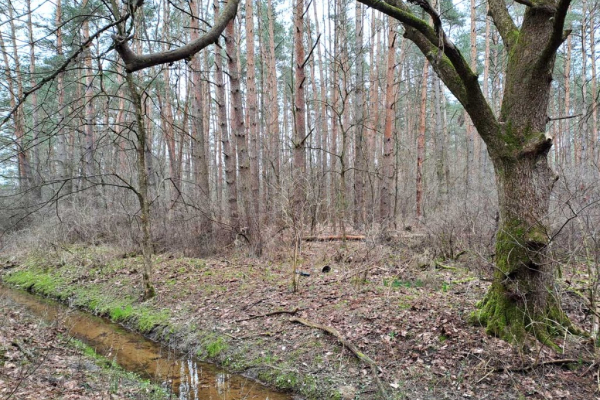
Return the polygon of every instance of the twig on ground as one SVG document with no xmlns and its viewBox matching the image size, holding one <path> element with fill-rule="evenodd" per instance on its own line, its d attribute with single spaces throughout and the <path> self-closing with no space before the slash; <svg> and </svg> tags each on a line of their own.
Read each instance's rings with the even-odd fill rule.
<svg viewBox="0 0 600 400">
<path fill-rule="evenodd" d="M 250 304 L 246 305 L 243 308 L 242 306 L 242 310 L 246 310 L 252 307 L 253 307 L 258 304 L 265 300 L 266 299 L 262 298 Z"/>
<path fill-rule="evenodd" d="M 341 240 L 352 241 L 363 241 L 367 238 L 363 235 L 344 235 L 332 235 L 330 236 L 314 236 L 304 237 L 303 240 L 308 242 L 312 242 L 337 241 Z"/>
<path fill-rule="evenodd" d="M 31 363 L 35 360 L 35 356 L 26 348 L 20 339 L 16 339 L 12 344 L 20 350 L 27 358 Z"/>
<path fill-rule="evenodd" d="M 533 369 L 539 367 L 547 365 L 560 365 L 578 363 L 578 364 L 589 363 L 593 365 L 595 363 L 593 360 L 579 359 L 558 359 L 556 360 L 550 360 L 538 363 L 531 364 L 527 366 L 521 367 L 505 367 L 495 368 L 493 372 L 525 372 Z"/>
<path fill-rule="evenodd" d="M 272 316 L 282 314 L 292 314 L 290 315 L 296 314 L 301 309 L 297 308 L 296 308 L 292 310 L 280 310 L 267 313 L 258 315 L 251 315 L 250 317 L 236 320 L 235 322 L 239 322 L 246 321 L 254 319 Z"/>
</svg>

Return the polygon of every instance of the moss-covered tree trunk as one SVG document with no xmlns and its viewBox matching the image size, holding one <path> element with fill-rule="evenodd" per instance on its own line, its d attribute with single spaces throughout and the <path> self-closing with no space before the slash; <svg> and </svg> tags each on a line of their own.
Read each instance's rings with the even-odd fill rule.
<svg viewBox="0 0 600 400">
<path fill-rule="evenodd" d="M 415 44 L 427 58 L 438 75 L 464 107 L 485 143 L 495 168 L 501 221 L 496 241 L 496 268 L 492 285 L 475 317 L 486 326 L 488 332 L 514 342 L 522 342 L 527 332 L 533 332 L 541 342 L 554 346 L 550 338 L 551 326 L 557 323 L 564 326 L 571 325 L 561 312 L 554 286 L 555 266 L 545 258 L 550 239 L 547 217 L 551 190 L 557 178 L 549 166 L 547 156 L 552 144 L 552 137 L 546 133 L 548 103 L 557 49 L 571 32 L 563 31 L 565 19 L 571 0 L 544 0 L 528 2 L 519 27 L 515 23 L 504 0 L 488 0 L 489 12 L 501 36 L 508 58 L 505 74 L 505 86 L 500 115 L 495 115 L 482 92 L 478 76 L 444 32 L 442 18 L 426 0 L 408 0 L 423 9 L 431 18 L 432 24 L 420 19 L 402 0 L 358 0 L 399 20 L 405 26 L 405 36 Z"/>
<path fill-rule="evenodd" d="M 550 237 L 547 228 L 547 215 L 551 190 L 556 178 L 547 161 L 547 150 L 537 154 L 526 154 L 512 158 L 496 160 L 495 164 L 499 202 L 500 224 L 496 240 L 496 266 L 493 283 L 476 316 L 479 321 L 487 326 L 487 332 L 514 342 L 522 342 L 527 331 L 531 331 L 543 342 L 550 344 L 548 337 L 549 322 L 565 322 L 554 289 L 555 267 L 545 256 Z"/>
</svg>

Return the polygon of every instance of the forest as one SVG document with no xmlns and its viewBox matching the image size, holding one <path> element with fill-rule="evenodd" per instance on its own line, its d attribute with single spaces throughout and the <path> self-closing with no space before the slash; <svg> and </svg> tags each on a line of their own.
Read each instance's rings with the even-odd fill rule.
<svg viewBox="0 0 600 400">
<path fill-rule="evenodd" d="M 72 398 L 367 399 L 591 399 L 600 396 L 600 175 L 598 56 L 600 1 L 589 0 L 0 0 L 0 395 L 4 398 Z M 177 367 L 131 367 L 115 344 L 105 348 L 81 324 L 80 310 L 153 340 Z M 56 312 L 39 311 L 41 298 L 57 300 Z M 208 377 L 209 363 L 224 369 Z"/>
</svg>

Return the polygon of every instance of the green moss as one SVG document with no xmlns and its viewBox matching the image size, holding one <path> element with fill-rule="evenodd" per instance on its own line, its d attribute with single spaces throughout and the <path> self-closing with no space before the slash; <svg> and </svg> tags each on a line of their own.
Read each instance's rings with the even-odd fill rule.
<svg viewBox="0 0 600 400">
<path fill-rule="evenodd" d="M 496 270 L 493 283 L 483 301 L 478 305 L 479 309 L 471 315 L 470 319 L 474 322 L 485 326 L 487 333 L 499 337 L 512 343 L 523 344 L 528 334 L 532 334 L 542 343 L 554 349 L 559 350 L 551 339 L 557 332 L 556 327 L 570 325 L 552 293 L 549 293 L 548 305 L 546 310 L 537 310 L 532 307 L 530 298 L 540 289 L 534 286 L 538 283 L 529 276 L 540 272 L 535 269 L 539 263 L 537 250 L 546 245 L 548 240 L 544 228 L 540 225 L 529 227 L 523 222 L 515 219 L 504 222 L 497 236 L 496 247 Z M 546 290 L 552 291 L 552 287 Z"/>
<path fill-rule="evenodd" d="M 524 311 L 514 302 L 509 300 L 502 292 L 501 286 L 495 283 L 490 289 L 483 302 L 481 308 L 471 315 L 471 321 L 482 325 L 486 327 L 486 333 L 503 339 L 512 343 L 523 343 L 526 336 L 526 329 L 527 319 Z"/>
</svg>

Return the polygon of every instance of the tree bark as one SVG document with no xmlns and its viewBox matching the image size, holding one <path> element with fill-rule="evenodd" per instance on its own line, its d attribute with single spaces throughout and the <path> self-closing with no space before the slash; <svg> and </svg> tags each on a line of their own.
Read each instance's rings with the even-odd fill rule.
<svg viewBox="0 0 600 400">
<path fill-rule="evenodd" d="M 565 96 L 564 101 L 564 116 L 568 116 L 571 115 L 571 68 L 572 42 L 572 38 L 570 35 L 567 39 L 565 60 L 564 75 Z M 570 165 L 572 161 L 571 150 L 571 121 L 568 119 L 564 121 L 565 130 L 561 129 L 561 141 L 564 145 L 563 152 L 564 161 Z"/>
<path fill-rule="evenodd" d="M 298 229 L 302 223 L 303 215 L 303 211 L 306 195 L 305 174 L 306 170 L 305 147 L 305 142 L 307 138 L 306 129 L 306 116 L 305 85 L 306 81 L 305 72 L 304 25 L 304 13 L 305 9 L 304 0 L 295 0 L 294 7 L 294 86 L 294 133 L 292 142 L 293 154 L 294 187 L 293 192 L 293 218 L 294 224 Z"/>
<path fill-rule="evenodd" d="M 249 239 L 255 253 L 260 254 L 262 245 L 257 222 L 257 216 L 254 212 L 252 199 L 251 186 L 251 175 L 246 134 L 242 104 L 238 65 L 238 59 L 235 41 L 235 25 L 233 19 L 226 28 L 226 33 L 225 37 L 228 62 L 228 71 L 230 79 L 230 98 L 232 107 L 231 111 L 232 123 L 232 132 L 235 136 L 236 140 L 238 164 L 239 176 L 239 185 L 244 213 L 247 224 Z"/>
<path fill-rule="evenodd" d="M 426 116 L 427 110 L 427 92 L 429 65 L 426 59 L 423 68 L 421 86 L 419 124 L 417 139 L 417 146 L 416 151 L 417 155 L 416 172 L 416 218 L 419 223 L 422 219 L 423 215 L 423 207 L 422 203 L 423 195 L 423 163 L 425 155 Z"/>
<path fill-rule="evenodd" d="M 148 194 L 148 172 L 146 166 L 146 142 L 147 138 L 141 99 L 134 82 L 134 79 L 131 73 L 126 73 L 126 79 L 135 111 L 137 141 L 136 146 L 137 160 L 138 188 L 136 192 L 140 208 L 140 217 L 142 232 L 143 276 L 143 298 L 146 300 L 155 296 L 155 290 L 152 284 L 152 259 L 153 249 L 151 241 L 150 224 L 150 204 Z"/>
<path fill-rule="evenodd" d="M 57 136 L 57 172 L 58 178 L 64 182 L 63 190 L 66 195 L 72 193 L 72 186 L 70 161 L 68 145 L 68 133 L 69 129 L 66 125 Z M 56 50 L 58 58 L 62 60 L 64 54 L 63 49 L 62 18 L 62 0 L 57 0 L 56 5 L 56 17 L 55 21 L 56 37 Z M 60 72 L 57 76 L 58 114 L 61 120 L 65 120 L 67 108 L 64 98 L 64 72 Z"/>
<path fill-rule="evenodd" d="M 596 166 L 599 160 L 598 147 L 598 113 L 597 113 L 599 101 L 598 96 L 597 73 L 595 36 L 596 24 L 595 26 L 597 8 L 590 11 L 590 25 L 589 30 L 590 34 L 590 48 L 589 53 L 592 54 L 591 61 L 591 80 L 592 106 L 592 129 L 593 135 L 592 139 L 593 143 L 592 148 L 593 153 L 592 157 L 592 161 Z"/>
<path fill-rule="evenodd" d="M 16 106 L 23 97 L 23 85 L 20 60 L 17 49 L 17 34 L 12 3 L 8 3 L 9 21 L 11 29 L 11 33 L 10 37 L 13 50 L 13 65 L 9 61 L 9 56 L 0 31 L 0 49 L 2 50 L 5 66 L 5 72 L 10 94 L 9 93 L 11 109 L 15 109 L 13 116 L 15 142 L 17 149 L 17 160 L 19 183 L 19 188 L 25 191 L 30 188 L 33 183 L 29 152 L 28 151 L 29 144 L 26 143 L 25 132 L 25 124 L 24 113 L 21 108 L 16 109 Z M 14 78 L 10 71 L 14 71 Z"/>
<path fill-rule="evenodd" d="M 385 116 L 384 135 L 384 140 L 381 193 L 380 204 L 380 216 L 382 224 L 385 230 L 390 227 L 393 215 L 391 204 L 391 197 L 394 175 L 394 162 L 393 158 L 394 150 L 394 143 L 393 138 L 395 111 L 395 88 L 394 73 L 396 56 L 397 26 L 397 21 L 389 16 L 388 21 L 388 44 L 386 66 Z"/>
<path fill-rule="evenodd" d="M 210 236 L 212 229 L 212 224 L 209 217 L 211 213 L 210 205 L 211 201 L 211 194 L 209 180 L 209 161 L 208 161 L 206 145 L 208 141 L 208 122 L 204 116 L 206 106 L 204 89 L 204 84 L 202 77 L 201 52 L 192 58 L 191 66 L 192 94 L 193 98 L 192 103 L 192 130 L 191 153 L 193 169 L 193 180 L 198 187 L 199 197 L 199 201 L 202 206 L 202 213 L 200 226 L 204 234 Z M 202 4 L 202 1 L 191 0 L 190 7 L 192 11 L 190 39 L 193 41 L 197 39 L 199 34 L 199 8 Z"/>
<path fill-rule="evenodd" d="M 216 43 L 229 22 L 233 20 L 237 12 L 237 8 L 240 0 L 228 0 L 226 5 L 222 12 L 218 13 L 215 10 L 215 21 L 211 29 L 195 40 L 175 49 L 149 54 L 138 55 L 130 48 L 128 43 L 129 39 L 121 34 L 112 36 L 115 44 L 115 49 L 119 54 L 123 61 L 127 72 L 133 72 L 158 65 L 171 63 L 189 58 L 204 48 L 211 44 Z M 133 12 L 137 11 L 137 7 L 144 3 L 139 1 L 136 5 L 132 6 Z"/>
<path fill-rule="evenodd" d="M 94 155 L 95 151 L 95 139 L 94 135 L 95 115 L 93 97 L 94 96 L 93 79 L 92 59 L 91 46 L 84 49 L 85 81 L 85 88 L 84 99 L 85 103 L 84 130 L 84 147 L 83 151 L 84 175 L 89 180 L 95 177 L 96 172 Z M 85 19 L 82 26 L 83 41 L 88 41 L 90 36 L 89 25 L 89 21 Z M 84 0 L 82 7 L 86 7 L 89 0 Z"/>
<path fill-rule="evenodd" d="M 260 212 L 259 207 L 260 191 L 258 145 L 257 105 L 258 101 L 256 86 L 254 52 L 254 16 L 252 0 L 245 0 L 246 12 L 245 26 L 246 30 L 247 81 L 247 105 L 248 131 L 250 147 L 249 155 L 250 163 L 249 180 L 250 188 L 248 199 L 250 202 L 246 208 L 249 213 L 248 218 L 253 249 L 253 253 L 260 256 L 262 252 L 262 241 L 260 229 Z"/>
<path fill-rule="evenodd" d="M 365 179 L 366 169 L 365 138 L 365 128 L 364 75 L 363 32 L 363 16 L 362 5 L 357 1 L 355 11 L 355 55 L 356 59 L 355 66 L 355 101 L 354 124 L 355 133 L 354 138 L 354 228 L 358 230 L 362 229 L 365 224 Z"/>
<path fill-rule="evenodd" d="M 267 105 L 266 120 L 267 118 L 267 139 L 270 145 L 270 154 L 269 154 L 271 185 L 270 189 L 273 193 L 272 202 L 276 204 L 276 199 L 279 198 L 280 190 L 280 135 L 278 89 L 278 82 L 276 65 L 275 42 L 273 7 L 270 0 L 267 1 L 268 39 L 267 70 L 267 75 L 268 87 L 266 91 Z"/>
<path fill-rule="evenodd" d="M 38 105 L 37 92 L 31 93 L 32 121 L 32 153 L 33 157 L 32 166 L 32 187 L 34 196 L 37 201 L 40 201 L 42 197 L 42 183 L 43 179 L 41 174 L 40 141 L 39 112 Z M 37 86 L 36 73 L 36 60 L 35 49 L 34 32 L 32 18 L 31 0 L 27 0 L 27 23 L 28 29 L 30 57 L 29 64 L 29 72 L 30 74 L 29 83 L 31 87 Z"/>
</svg>

